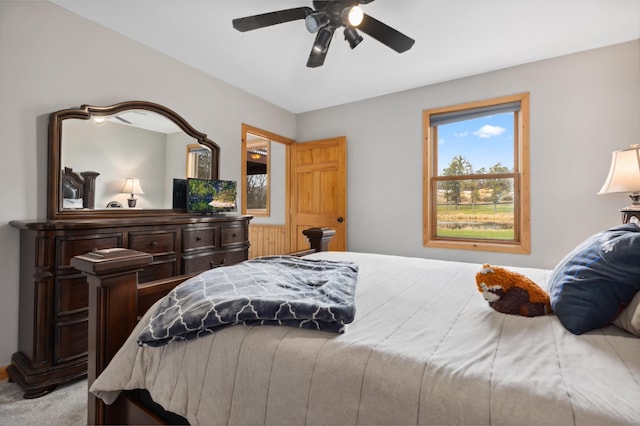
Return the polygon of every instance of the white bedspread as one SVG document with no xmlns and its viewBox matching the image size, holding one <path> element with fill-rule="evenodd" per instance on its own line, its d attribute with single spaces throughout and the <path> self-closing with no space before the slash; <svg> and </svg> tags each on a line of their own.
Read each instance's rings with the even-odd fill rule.
<svg viewBox="0 0 640 426">
<path fill-rule="evenodd" d="M 640 339 L 612 326 L 579 336 L 567 332 L 554 315 L 530 318 L 500 314 L 492 309 L 477 291 L 474 278 L 482 265 L 370 254 L 329 252 L 315 254 L 311 257 L 358 262 L 360 273 L 356 293 L 356 318 L 343 334 L 270 326 L 234 326 L 193 342 L 177 342 L 158 348 L 137 346 L 136 336 L 147 320 L 146 316 L 102 375 L 94 383 L 90 390 L 109 403 L 123 389 L 147 388 L 156 402 L 196 424 L 311 424 L 334 425 L 369 424 L 640 424 Z M 551 271 L 511 267 L 544 287 Z"/>
</svg>

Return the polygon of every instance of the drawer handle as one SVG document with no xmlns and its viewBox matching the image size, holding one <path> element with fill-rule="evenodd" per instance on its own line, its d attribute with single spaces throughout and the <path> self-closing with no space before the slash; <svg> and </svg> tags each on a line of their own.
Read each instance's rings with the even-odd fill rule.
<svg viewBox="0 0 640 426">
<path fill-rule="evenodd" d="M 150 243 L 150 246 L 155 248 L 156 247 L 160 244 L 156 241 L 154 241 Z"/>
<path fill-rule="evenodd" d="M 195 241 L 199 242 L 200 241 L 203 239 L 199 236 L 198 235 L 195 239 Z"/>
<path fill-rule="evenodd" d="M 236 233 L 233 233 L 232 236 L 234 238 L 237 236 Z"/>
</svg>

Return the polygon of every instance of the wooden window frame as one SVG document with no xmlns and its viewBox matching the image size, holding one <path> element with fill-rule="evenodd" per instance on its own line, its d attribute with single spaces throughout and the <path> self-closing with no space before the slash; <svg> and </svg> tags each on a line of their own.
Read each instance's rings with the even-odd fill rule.
<svg viewBox="0 0 640 426">
<path fill-rule="evenodd" d="M 529 138 L 529 93 L 523 93 L 514 95 L 495 98 L 423 111 L 423 246 L 428 247 L 526 254 L 530 254 L 530 233 Z M 514 165 L 513 172 L 490 175 L 493 177 L 514 179 L 514 240 L 467 239 L 437 236 L 437 193 L 436 189 L 438 180 L 452 179 L 461 180 L 469 177 L 478 179 L 479 175 L 463 175 L 446 178 L 438 177 L 437 152 L 437 127 L 431 127 L 431 116 L 435 114 L 468 110 L 502 104 L 506 104 L 512 102 L 520 102 L 520 109 L 514 113 Z"/>
</svg>

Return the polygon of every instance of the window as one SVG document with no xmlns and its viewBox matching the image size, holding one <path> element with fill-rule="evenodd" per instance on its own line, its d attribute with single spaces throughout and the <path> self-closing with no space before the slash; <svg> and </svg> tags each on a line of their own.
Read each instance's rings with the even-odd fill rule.
<svg viewBox="0 0 640 426">
<path fill-rule="evenodd" d="M 494 251 L 516 253 L 530 253 L 529 216 L 529 137 L 528 132 L 529 94 L 522 94 L 471 103 L 423 111 L 424 144 L 423 185 L 423 230 L 424 246 L 431 247 Z"/>
</svg>

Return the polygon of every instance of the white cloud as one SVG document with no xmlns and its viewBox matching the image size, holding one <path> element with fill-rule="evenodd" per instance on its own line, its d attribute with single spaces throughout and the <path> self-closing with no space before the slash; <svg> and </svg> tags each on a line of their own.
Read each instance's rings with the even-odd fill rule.
<svg viewBox="0 0 640 426">
<path fill-rule="evenodd" d="M 445 143 L 445 139 L 441 138 L 438 139 L 438 144 L 441 145 Z"/>
<path fill-rule="evenodd" d="M 479 137 L 482 138 L 490 138 L 494 136 L 497 136 L 503 133 L 506 129 L 499 126 L 484 125 L 483 127 L 482 127 L 478 130 L 474 132 L 474 135 Z"/>
<path fill-rule="evenodd" d="M 469 132 L 467 131 L 463 131 L 465 132 L 454 133 L 454 137 L 463 137 L 467 136 Z"/>
</svg>

